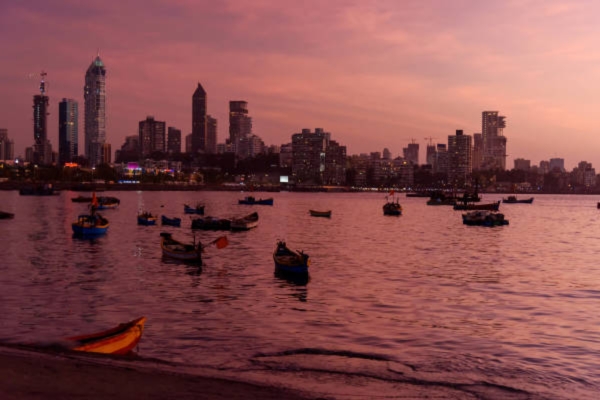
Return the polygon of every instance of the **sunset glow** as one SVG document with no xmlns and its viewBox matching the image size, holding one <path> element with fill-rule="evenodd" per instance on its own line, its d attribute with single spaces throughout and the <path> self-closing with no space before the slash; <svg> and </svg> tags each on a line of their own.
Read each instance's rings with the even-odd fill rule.
<svg viewBox="0 0 600 400">
<path fill-rule="evenodd" d="M 512 168 L 514 158 L 530 159 L 533 164 L 556 157 L 563 158 L 568 171 L 583 159 L 600 168 L 599 139 L 596 130 L 600 88 L 598 2 L 592 1 L 387 1 L 205 1 L 173 0 L 102 2 L 61 1 L 57 2 L 6 0 L 0 6 L 0 88 L 0 125 L 15 142 L 15 155 L 22 155 L 33 144 L 32 99 L 39 89 L 39 73 L 46 70 L 47 94 L 50 98 L 48 135 L 55 152 L 58 148 L 58 104 L 62 98 L 73 98 L 83 107 L 84 72 L 99 51 L 106 66 L 107 140 L 115 151 L 123 144 L 125 136 L 137 134 L 138 122 L 151 115 L 181 130 L 184 136 L 191 132 L 191 98 L 198 81 L 207 91 L 208 113 L 217 119 L 219 144 L 228 136 L 228 101 L 247 100 L 254 131 L 267 145 L 289 143 L 291 135 L 307 128 L 322 127 L 351 154 L 381 151 L 387 146 L 395 158 L 413 138 L 421 145 L 420 161 L 424 163 L 425 137 L 442 144 L 459 128 L 469 135 L 481 131 L 481 111 L 496 110 L 507 118 L 507 168 Z M 81 132 L 79 154 L 83 152 Z"/>
</svg>

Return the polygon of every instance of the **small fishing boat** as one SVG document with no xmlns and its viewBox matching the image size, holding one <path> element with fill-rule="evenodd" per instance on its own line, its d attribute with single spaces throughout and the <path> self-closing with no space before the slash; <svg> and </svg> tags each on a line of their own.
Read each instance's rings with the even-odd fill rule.
<svg viewBox="0 0 600 400">
<path fill-rule="evenodd" d="M 76 336 L 65 338 L 69 342 L 73 342 L 73 350 L 87 352 L 124 355 L 133 350 L 140 340 L 143 332 L 146 317 L 141 317 L 129 322 L 120 324 L 114 328 L 95 333 Z"/>
<path fill-rule="evenodd" d="M 398 201 L 396 199 L 395 203 L 394 201 L 390 201 L 383 205 L 383 211 L 384 215 L 398 216 L 402 214 L 402 208 Z"/>
<path fill-rule="evenodd" d="M 157 220 L 157 217 L 153 215 L 149 212 L 143 212 L 137 215 L 138 226 L 139 225 L 147 225 L 145 226 L 151 225 L 155 225 Z"/>
<path fill-rule="evenodd" d="M 258 226 L 259 217 L 257 211 L 241 218 L 232 219 L 230 223 L 230 230 L 249 230 Z"/>
<path fill-rule="evenodd" d="M 211 230 L 231 230 L 231 219 L 226 219 L 209 216 L 205 217 L 197 218 L 192 220 L 191 229 Z"/>
<path fill-rule="evenodd" d="M 86 236 L 93 236 L 105 234 L 109 226 L 109 221 L 101 215 L 96 213 L 93 210 L 91 214 L 85 214 L 79 215 L 77 221 L 72 223 L 72 229 L 75 235 Z"/>
<path fill-rule="evenodd" d="M 181 218 L 173 217 L 175 218 L 170 218 L 163 215 L 161 215 L 161 221 L 162 225 L 165 225 L 179 227 L 181 226 Z"/>
<path fill-rule="evenodd" d="M 508 196 L 508 198 L 504 198 L 502 199 L 502 203 L 511 204 L 521 203 L 525 204 L 529 204 L 533 203 L 534 198 L 533 197 L 526 199 L 517 199 L 517 197 L 515 196 Z"/>
<path fill-rule="evenodd" d="M 243 199 L 239 200 L 238 201 L 239 204 L 250 205 L 273 205 L 274 202 L 273 198 L 262 199 L 256 199 L 255 197 L 251 196 L 247 196 Z"/>
<path fill-rule="evenodd" d="M 75 197 L 71 199 L 72 202 L 83 203 L 89 203 L 92 201 L 92 197 L 79 195 L 80 196 Z"/>
<path fill-rule="evenodd" d="M 187 214 L 195 214 L 204 215 L 204 210 L 205 206 L 203 205 L 198 204 L 194 207 L 184 204 L 184 213 Z"/>
<path fill-rule="evenodd" d="M 289 249 L 284 241 L 278 240 L 273 255 L 276 270 L 283 273 L 302 274 L 307 274 L 310 263 L 309 256 L 302 251 L 293 251 Z"/>
<path fill-rule="evenodd" d="M 488 227 L 497 226 L 508 225 L 509 221 L 505 219 L 504 215 L 500 213 L 487 210 L 477 210 L 468 212 L 462 215 L 463 224 L 467 225 L 488 226 Z"/>
<path fill-rule="evenodd" d="M 332 211 L 330 210 L 325 211 L 309 210 L 310 215 L 314 217 L 323 217 L 330 218 L 332 213 Z"/>
<path fill-rule="evenodd" d="M 180 260 L 194 262 L 202 263 L 202 254 L 203 248 L 200 242 L 196 244 L 197 243 L 188 244 L 180 242 L 172 238 L 171 234 L 167 232 L 160 232 L 161 240 L 161 247 L 163 256 Z"/>
<path fill-rule="evenodd" d="M 499 211 L 500 201 L 496 201 L 498 202 L 490 203 L 479 204 L 467 203 L 458 203 L 454 204 L 453 209 L 456 210 L 480 210 Z"/>
<path fill-rule="evenodd" d="M 14 214 L 12 213 L 1 211 L 0 212 L 0 219 L 10 219 L 14 218 Z"/>
<path fill-rule="evenodd" d="M 111 197 L 102 196 L 98 197 L 98 205 L 97 209 L 112 209 L 116 208 L 120 203 L 120 200 L 115 197 Z"/>
</svg>

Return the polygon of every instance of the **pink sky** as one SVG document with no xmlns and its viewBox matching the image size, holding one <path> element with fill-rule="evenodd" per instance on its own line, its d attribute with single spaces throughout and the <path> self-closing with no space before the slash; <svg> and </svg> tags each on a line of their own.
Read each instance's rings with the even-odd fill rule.
<svg viewBox="0 0 600 400">
<path fill-rule="evenodd" d="M 306 128 L 322 127 L 351 154 L 366 153 L 389 148 L 394 156 L 402 155 L 402 150 L 413 138 L 421 145 L 421 163 L 428 136 L 443 144 L 458 128 L 469 134 L 481 131 L 481 111 L 496 110 L 507 117 L 508 167 L 513 168 L 513 158 L 529 158 L 533 164 L 556 157 L 564 158 L 568 170 L 584 159 L 600 170 L 600 136 L 596 131 L 600 101 L 600 23 L 600 1 L 509 0 L 501 1 L 458 0 L 416 1 L 294 1 L 272 0 L 234 1 L 162 0 L 92 2 L 83 0 L 53 1 L 6 1 L 0 2 L 0 111 L 0 127 L 7 128 L 18 156 L 33 143 L 32 96 L 37 93 L 40 70 L 48 72 L 50 105 L 49 140 L 58 151 L 58 102 L 64 97 L 77 99 L 80 109 L 80 154 L 83 150 L 83 77 L 98 49 L 107 68 L 107 139 L 115 150 L 121 146 L 125 136 L 137 134 L 138 122 L 150 115 L 182 130 L 183 136 L 191 132 L 191 97 L 198 81 L 208 93 L 208 113 L 218 119 L 218 143 L 228 137 L 228 101 L 247 100 L 255 131 L 268 145 L 288 143 L 292 134 Z"/>
</svg>

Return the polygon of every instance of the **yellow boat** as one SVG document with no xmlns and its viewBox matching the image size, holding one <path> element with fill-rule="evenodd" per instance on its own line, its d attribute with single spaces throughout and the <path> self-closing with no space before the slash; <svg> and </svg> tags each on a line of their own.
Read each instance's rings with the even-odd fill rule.
<svg viewBox="0 0 600 400">
<path fill-rule="evenodd" d="M 110 354 L 126 354 L 133 350 L 140 340 L 143 332 L 146 317 L 141 317 L 129 322 L 120 324 L 116 327 L 111 329 L 95 333 L 76 336 L 66 338 L 67 341 L 74 342 L 73 350 L 79 351 Z"/>
</svg>

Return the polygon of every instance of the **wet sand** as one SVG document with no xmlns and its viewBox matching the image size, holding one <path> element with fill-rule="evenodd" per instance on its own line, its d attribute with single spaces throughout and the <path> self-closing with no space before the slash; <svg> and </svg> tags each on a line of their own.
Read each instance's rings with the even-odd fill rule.
<svg viewBox="0 0 600 400">
<path fill-rule="evenodd" d="M 0 345 L 0 398 L 4 400 L 57 399 L 177 399 L 207 399 L 211 400 L 230 399 L 299 399 L 316 398 L 308 394 L 296 393 L 283 388 L 261 386 L 242 382 L 177 373 L 159 369 L 150 362 L 113 360 L 109 357 L 75 353 L 46 349 L 39 349 L 17 346 Z"/>
</svg>

